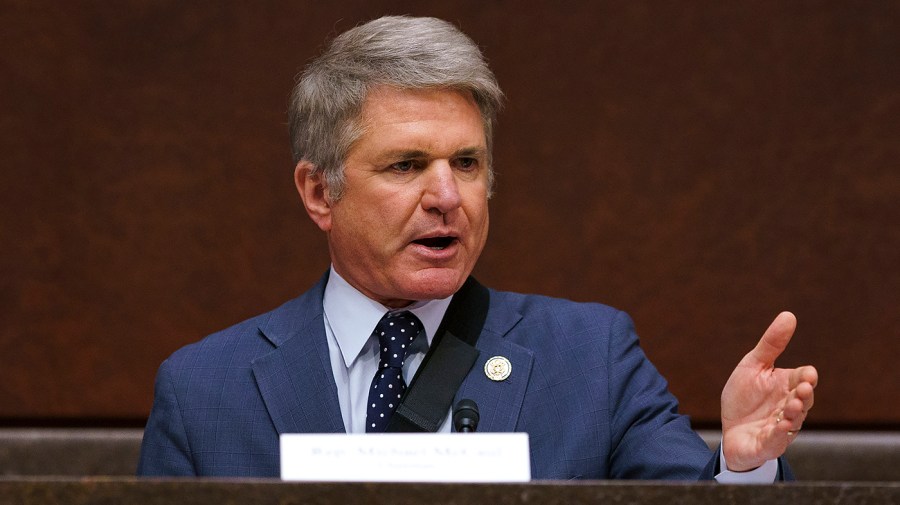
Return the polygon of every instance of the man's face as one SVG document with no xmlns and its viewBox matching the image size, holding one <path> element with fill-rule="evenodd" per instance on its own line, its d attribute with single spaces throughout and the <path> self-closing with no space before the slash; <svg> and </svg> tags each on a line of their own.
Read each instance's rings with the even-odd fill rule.
<svg viewBox="0 0 900 505">
<path fill-rule="evenodd" d="M 327 231 L 332 262 L 337 272 L 361 292 L 387 306 L 402 307 L 416 300 L 444 298 L 456 292 L 471 272 L 484 246 L 488 231 L 488 155 L 480 111 L 470 95 L 446 90 L 402 90 L 380 86 L 370 93 L 362 109 L 363 136 L 349 150 L 345 166 L 345 185 L 343 197 L 332 204 Z"/>
</svg>

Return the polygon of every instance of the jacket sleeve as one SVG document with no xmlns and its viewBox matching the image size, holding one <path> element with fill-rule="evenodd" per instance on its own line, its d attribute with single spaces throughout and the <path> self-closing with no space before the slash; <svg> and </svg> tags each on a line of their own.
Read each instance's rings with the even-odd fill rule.
<svg viewBox="0 0 900 505">
<path fill-rule="evenodd" d="M 610 477 L 618 479 L 691 480 L 701 478 L 715 456 L 703 441 L 691 428 L 689 418 L 678 413 L 678 402 L 668 390 L 667 383 L 641 349 L 631 319 L 620 311 L 612 323 L 609 342 L 609 373 L 610 437 Z"/>
<path fill-rule="evenodd" d="M 144 432 L 137 470 L 137 476 L 196 476 L 196 472 L 192 461 L 190 447 L 183 422 L 173 379 L 172 363 L 168 360 L 160 366 L 155 383 L 155 396 L 150 416 Z"/>
</svg>

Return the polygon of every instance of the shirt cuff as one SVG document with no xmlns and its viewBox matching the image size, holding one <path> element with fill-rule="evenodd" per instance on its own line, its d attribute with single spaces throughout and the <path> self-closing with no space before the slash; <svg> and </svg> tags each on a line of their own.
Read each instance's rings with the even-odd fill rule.
<svg viewBox="0 0 900 505">
<path fill-rule="evenodd" d="M 770 484 L 774 482 L 778 474 L 779 463 L 777 459 L 769 460 L 756 469 L 744 472 L 734 472 L 727 470 L 727 466 L 723 452 L 720 445 L 719 452 L 719 460 L 721 472 L 715 476 L 715 480 L 719 483 L 728 484 Z"/>
</svg>

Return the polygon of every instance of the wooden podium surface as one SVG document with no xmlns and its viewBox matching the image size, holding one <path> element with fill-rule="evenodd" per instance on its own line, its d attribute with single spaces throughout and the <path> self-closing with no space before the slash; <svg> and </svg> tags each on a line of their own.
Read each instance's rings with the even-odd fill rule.
<svg viewBox="0 0 900 505">
<path fill-rule="evenodd" d="M 900 504 L 900 482 L 868 483 L 789 483 L 755 486 L 720 485 L 713 483 L 624 482 L 620 481 L 538 482 L 519 484 L 405 484 L 383 483 L 288 483 L 277 480 L 247 480 L 92 478 L 74 479 L 30 478 L 0 480 L 0 504 L 30 505 L 71 504 L 194 504 L 198 505 L 263 504 L 421 505 L 488 503 L 494 505 L 517 504 L 667 504 L 680 503 L 724 505 L 732 503 L 770 505 L 777 503 L 829 504 Z"/>
</svg>

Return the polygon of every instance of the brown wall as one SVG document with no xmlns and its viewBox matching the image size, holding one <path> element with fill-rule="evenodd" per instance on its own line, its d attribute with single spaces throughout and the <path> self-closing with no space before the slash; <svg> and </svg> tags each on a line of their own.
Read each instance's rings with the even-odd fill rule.
<svg viewBox="0 0 900 505">
<path fill-rule="evenodd" d="M 276 305 L 309 287 L 328 266 L 323 239 L 306 217 L 293 190 L 284 111 L 293 76 L 330 36 L 383 13 L 431 14 L 456 22 L 482 46 L 509 98 L 495 139 L 499 189 L 492 203 L 492 236 L 475 274 L 493 287 L 609 303 L 632 313 L 648 353 L 669 379 L 685 410 L 701 422 L 716 421 L 719 391 L 733 365 L 781 309 L 795 310 L 801 326 L 783 364 L 816 363 L 822 376 L 811 424 L 900 427 L 900 382 L 896 366 L 900 325 L 900 11 L 898 2 L 584 2 L 580 9 L 553 2 L 424 1 L 270 2 L 264 7 L 247 2 L 4 2 L 0 4 L 0 245 L 0 422 L 11 423 L 95 419 L 140 421 L 149 412 L 155 368 L 172 351 L 213 331 Z"/>
</svg>

